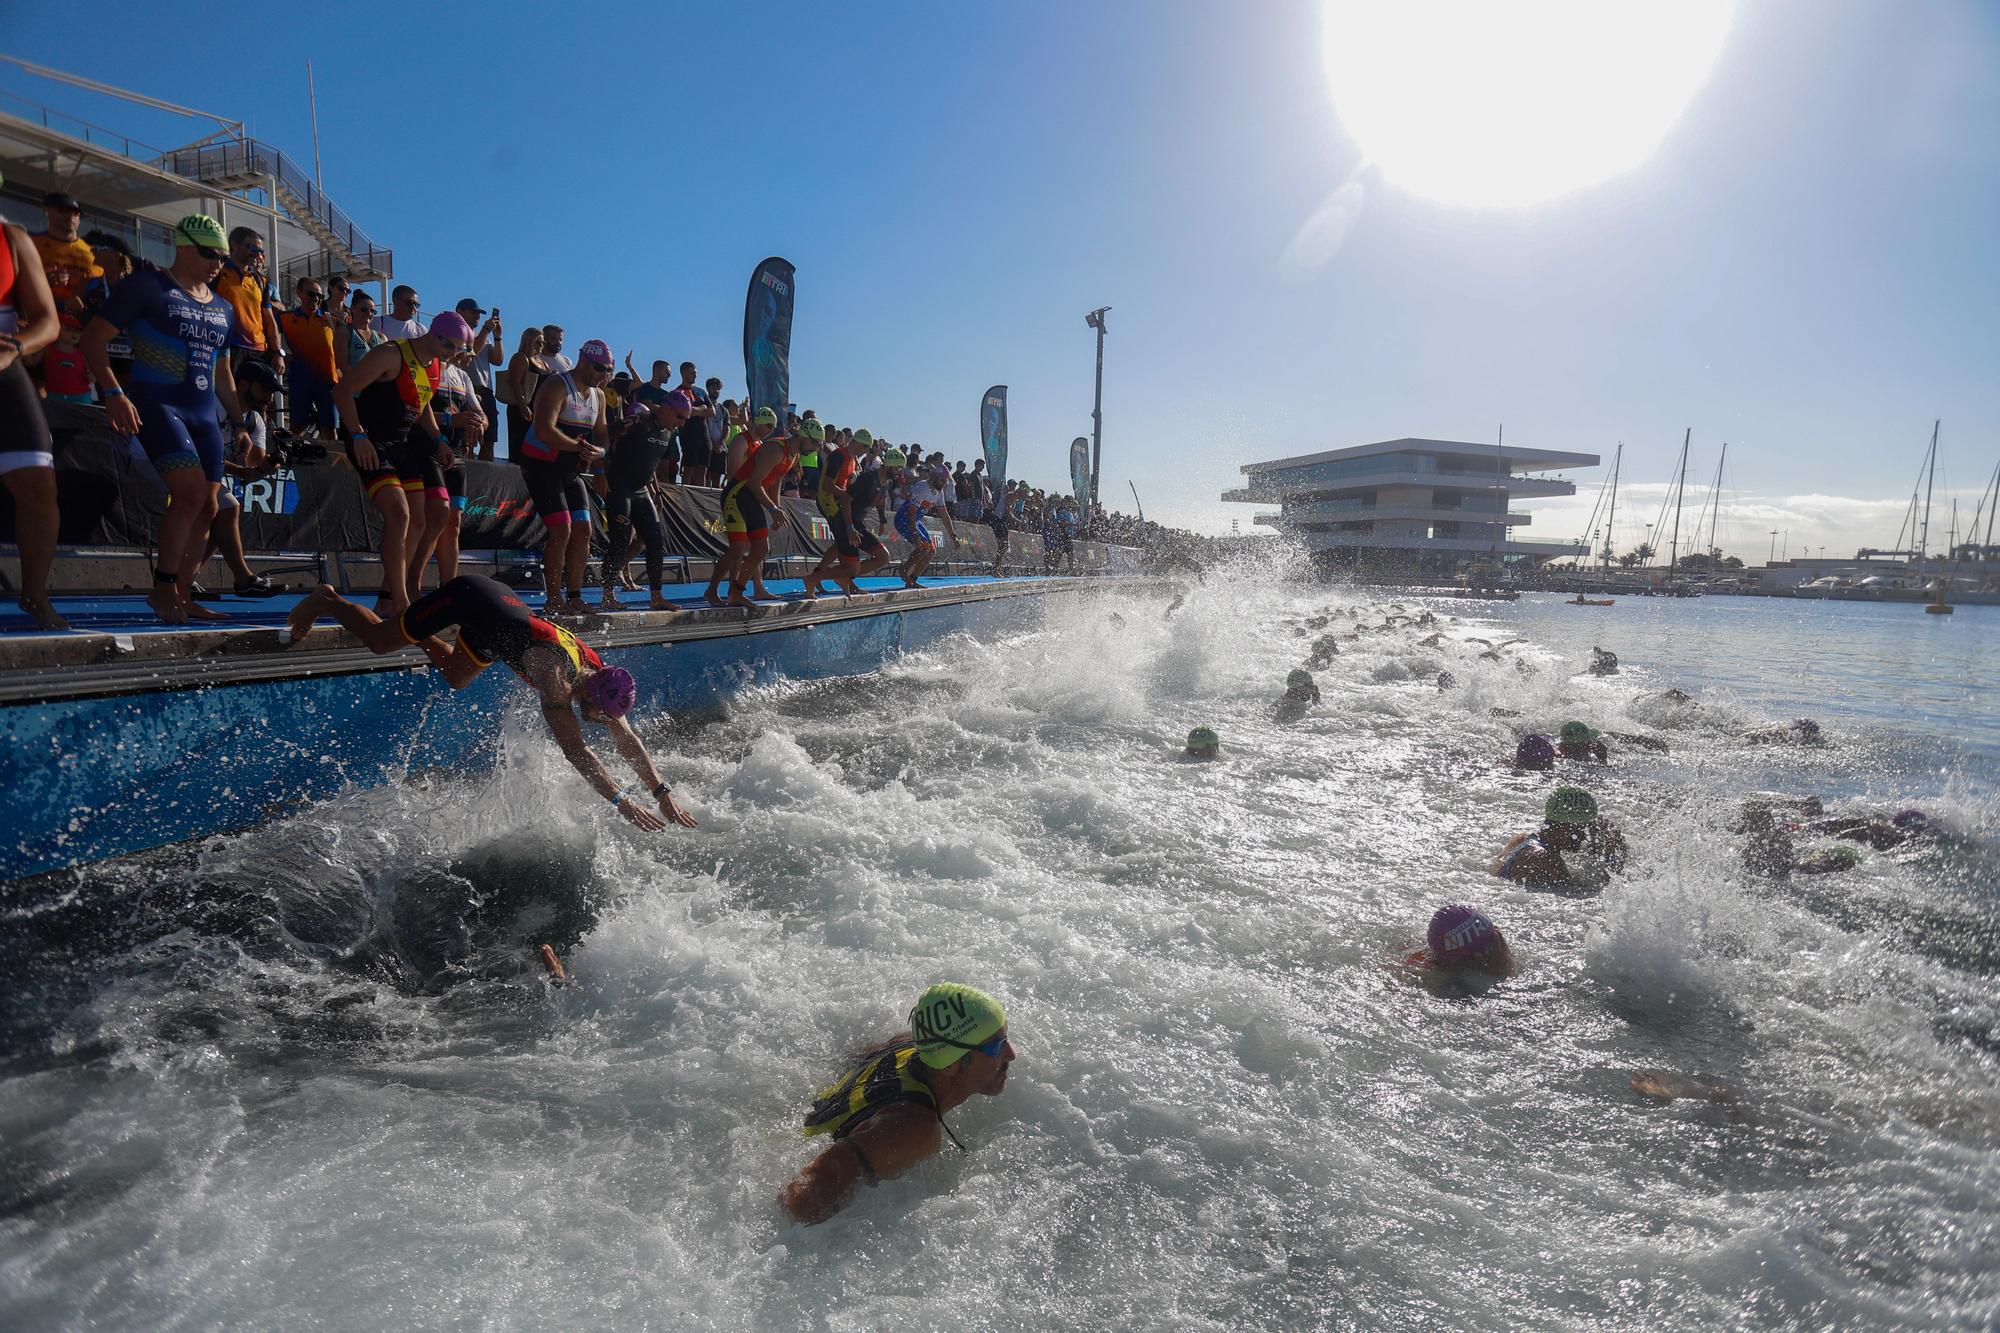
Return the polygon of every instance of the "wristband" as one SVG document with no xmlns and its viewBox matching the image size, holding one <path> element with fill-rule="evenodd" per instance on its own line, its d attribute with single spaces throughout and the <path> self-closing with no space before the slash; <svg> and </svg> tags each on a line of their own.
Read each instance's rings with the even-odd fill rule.
<svg viewBox="0 0 2000 1333">
<path fill-rule="evenodd" d="M 613 794 L 609 799 L 614 808 L 622 807 L 623 802 L 627 798 L 627 794 L 624 790 L 620 789 Z"/>
<path fill-rule="evenodd" d="M 666 782 L 662 781 L 654 788 L 653 793 L 656 797 L 665 797 L 671 795 L 671 790 L 669 786 Z"/>
<path fill-rule="evenodd" d="M 368 439 L 368 432 L 363 430 L 350 432 L 350 439 Z"/>
<path fill-rule="evenodd" d="M 101 387 L 97 390 L 101 398 L 107 398 L 125 396 L 125 391 L 121 386 L 115 385 L 108 387 Z"/>
</svg>

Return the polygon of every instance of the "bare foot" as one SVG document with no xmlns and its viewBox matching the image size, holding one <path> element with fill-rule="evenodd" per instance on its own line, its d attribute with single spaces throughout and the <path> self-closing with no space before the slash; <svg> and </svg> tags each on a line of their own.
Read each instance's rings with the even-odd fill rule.
<svg viewBox="0 0 2000 1333">
<path fill-rule="evenodd" d="M 231 618 L 228 614 L 213 610 L 192 600 L 184 602 L 184 609 L 189 619 L 199 621 L 225 621 Z"/>
<path fill-rule="evenodd" d="M 620 610 L 621 604 L 615 592 L 607 590 L 600 596 L 599 605 L 601 609 L 609 611 Z"/>
<path fill-rule="evenodd" d="M 24 595 L 18 601 L 19 608 L 29 615 L 38 628 L 49 630 L 64 630 L 70 628 L 68 622 L 56 611 L 47 593 L 35 595 Z"/>
<path fill-rule="evenodd" d="M 655 592 L 651 598 L 650 607 L 656 610 L 672 610 L 677 609 L 674 602 Z"/>
<path fill-rule="evenodd" d="M 711 587 L 703 592 L 703 600 L 710 605 L 716 607 L 722 607 L 725 603 L 717 596 L 717 590 Z"/>
<path fill-rule="evenodd" d="M 157 584 L 147 598 L 148 603 L 158 619 L 167 624 L 185 624 L 187 620 L 186 610 L 175 588 L 169 584 Z"/>
<path fill-rule="evenodd" d="M 739 593 L 731 596 L 724 605 L 735 608 L 750 609 L 755 609 L 757 603 L 753 600 L 745 598 Z"/>
</svg>

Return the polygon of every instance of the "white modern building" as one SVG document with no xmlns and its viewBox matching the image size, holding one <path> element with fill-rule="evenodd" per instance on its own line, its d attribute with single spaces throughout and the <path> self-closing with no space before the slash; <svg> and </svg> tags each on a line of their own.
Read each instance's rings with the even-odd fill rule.
<svg viewBox="0 0 2000 1333">
<path fill-rule="evenodd" d="M 1581 554 L 1582 541 L 1525 541 L 1514 530 L 1531 525 L 1531 516 L 1514 508 L 1515 501 L 1575 494 L 1575 483 L 1562 477 L 1528 475 L 1598 466 L 1598 455 L 1541 449 L 1406 438 L 1243 465 L 1247 485 L 1223 494 L 1222 500 L 1280 505 L 1279 512 L 1257 514 L 1252 520 L 1295 538 L 1325 564 L 1446 576 L 1467 562 L 1532 563 Z"/>
</svg>

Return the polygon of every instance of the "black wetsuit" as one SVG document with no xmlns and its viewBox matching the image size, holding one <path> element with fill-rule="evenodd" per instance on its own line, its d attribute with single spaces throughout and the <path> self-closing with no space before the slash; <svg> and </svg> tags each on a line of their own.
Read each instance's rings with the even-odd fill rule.
<svg viewBox="0 0 2000 1333">
<path fill-rule="evenodd" d="M 617 573 L 625 564 L 635 529 L 645 545 L 649 585 L 656 594 L 662 587 L 665 540 L 660 517 L 649 488 L 662 461 L 679 455 L 675 433 L 657 422 L 650 404 L 664 399 L 666 391 L 642 385 L 636 394 L 637 410 L 613 445 L 606 466 L 608 493 L 602 508 L 610 528 L 602 581 L 607 589 L 615 587 Z"/>
<path fill-rule="evenodd" d="M 522 664 L 527 650 L 538 645 L 552 647 L 567 656 L 579 673 L 597 670 L 604 665 L 598 655 L 569 632 L 538 617 L 505 585 L 484 576 L 462 574 L 414 602 L 400 619 L 401 632 L 413 643 L 456 625 L 460 644 L 484 666 L 499 661 L 526 677 Z"/>
</svg>

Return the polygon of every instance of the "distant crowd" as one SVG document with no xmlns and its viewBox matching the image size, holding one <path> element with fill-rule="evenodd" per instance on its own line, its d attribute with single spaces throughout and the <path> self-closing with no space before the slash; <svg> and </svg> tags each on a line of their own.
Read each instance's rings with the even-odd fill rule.
<svg viewBox="0 0 2000 1333">
<path fill-rule="evenodd" d="M 626 437 L 645 437 L 633 453 L 653 463 L 622 500 L 647 499 L 657 519 L 666 485 L 731 489 L 755 430 L 747 400 L 690 361 L 613 364 L 603 343 L 587 340 L 570 356 L 561 324 L 529 325 L 509 342 L 501 311 L 467 296 L 441 315 L 427 315 L 416 287 L 396 285 L 383 311 L 374 292 L 341 275 L 297 277 L 281 303 L 262 232 L 193 215 L 174 230 L 175 264 L 156 267 L 110 231 L 82 232 L 79 201 L 58 191 L 43 198 L 47 229 L 32 235 L 10 223 L 0 293 L 0 423 L 25 446 L 0 448 L 0 478 L 15 498 L 24 608 L 44 627 L 63 625 L 48 595 L 57 520 L 52 448 L 41 401 L 103 406 L 113 430 L 130 438 L 134 462 L 156 474 L 172 499 L 158 534 L 153 607 L 169 622 L 218 616 L 198 603 L 194 571 L 220 553 L 241 596 L 279 592 L 247 563 L 231 486 L 343 450 L 381 519 L 384 602 L 406 606 L 434 557 L 441 582 L 455 574 L 468 458 L 517 465 L 552 539 L 543 557 L 552 597 L 574 609 L 580 600 L 591 518 L 579 486 L 609 502 Z M 983 459 L 948 461 L 943 452 L 824 422 L 811 408 L 778 422 L 767 434 L 792 441 L 783 473 L 756 486 L 773 511 L 786 497 L 821 498 L 824 455 L 835 451 L 870 477 L 866 508 L 910 537 L 926 517 L 988 525 L 1002 541 L 1012 530 L 1040 537 L 1045 569 L 1073 568 L 1078 539 L 1173 550 L 1184 561 L 1205 539 L 1109 510 L 1090 515 L 1074 497 L 1011 479 L 996 487 Z M 635 586 L 622 556 L 601 572 L 606 594 Z M 638 514 L 623 546 L 658 544 Z"/>
</svg>

